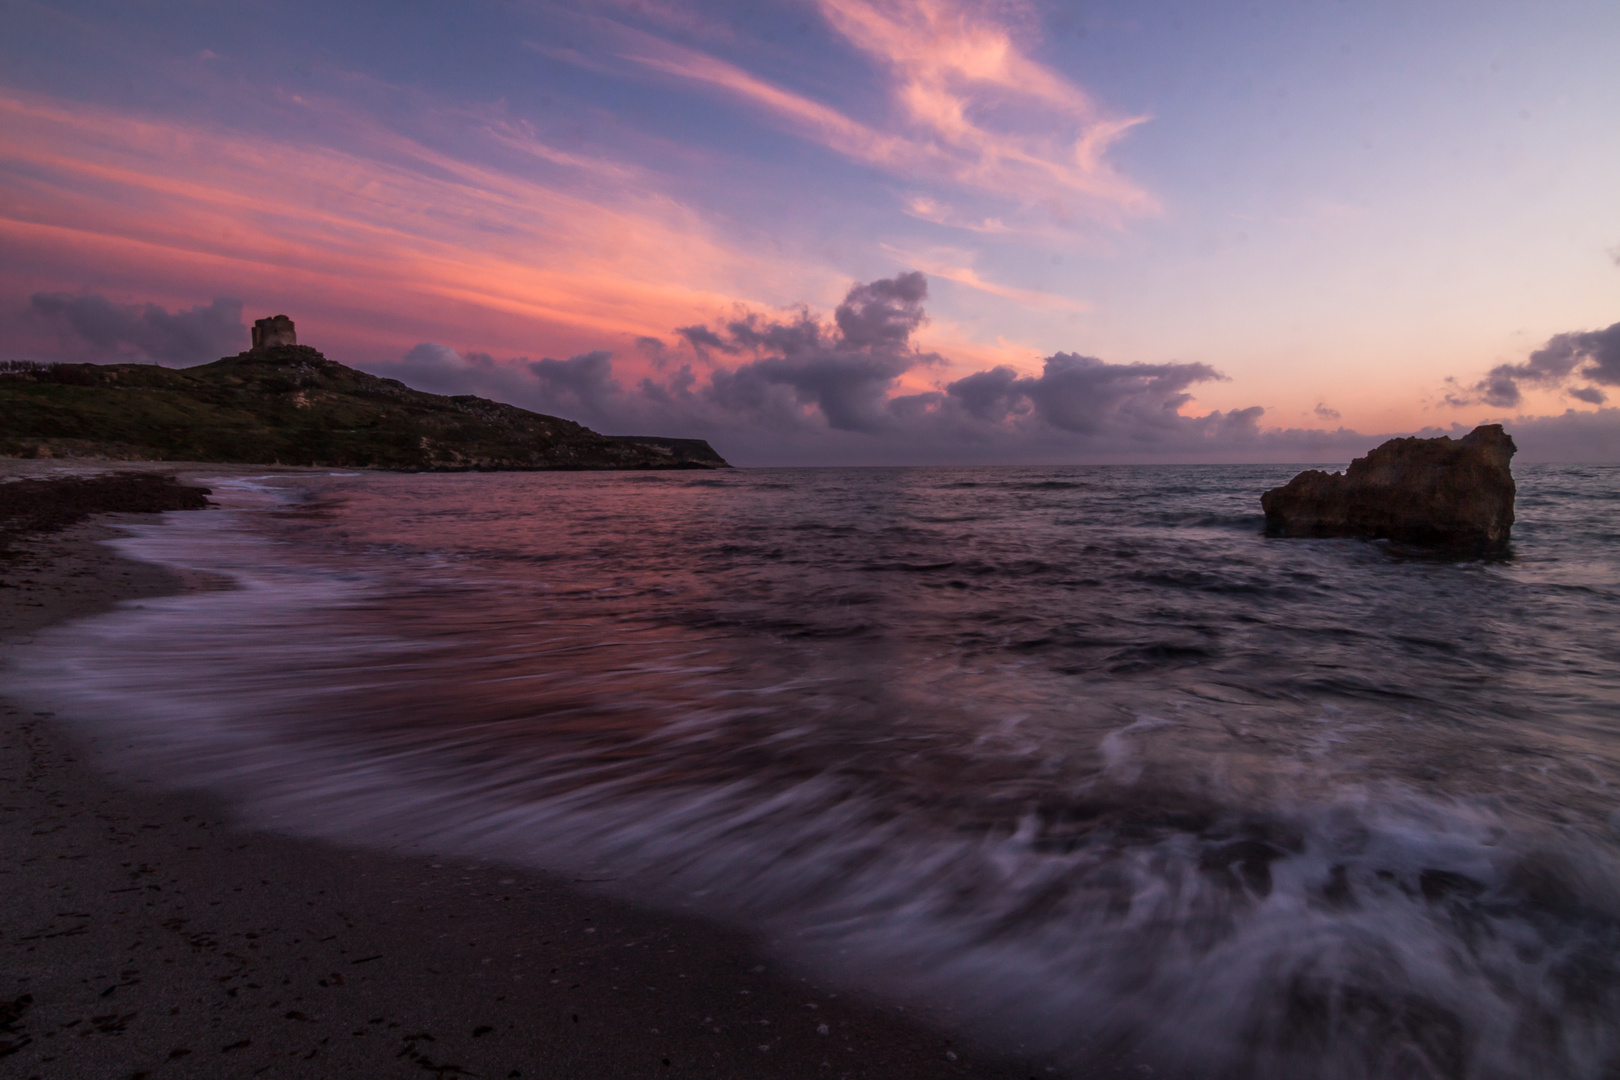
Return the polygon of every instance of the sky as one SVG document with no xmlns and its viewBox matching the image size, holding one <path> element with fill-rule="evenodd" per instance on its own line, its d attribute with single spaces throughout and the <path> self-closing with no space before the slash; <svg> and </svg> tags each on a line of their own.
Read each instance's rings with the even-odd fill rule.
<svg viewBox="0 0 1620 1080">
<path fill-rule="evenodd" d="M 1595 2 L 1069 2 L 1065 0 L 626 0 L 423 3 L 0 2 L 0 359 L 201 363 L 245 349 L 252 319 L 284 312 L 327 357 L 437 393 L 477 393 L 578 420 L 607 433 L 702 437 L 743 465 L 1347 460 L 1387 435 L 1453 433 L 1503 421 L 1528 460 L 1620 461 L 1620 4 Z"/>
</svg>

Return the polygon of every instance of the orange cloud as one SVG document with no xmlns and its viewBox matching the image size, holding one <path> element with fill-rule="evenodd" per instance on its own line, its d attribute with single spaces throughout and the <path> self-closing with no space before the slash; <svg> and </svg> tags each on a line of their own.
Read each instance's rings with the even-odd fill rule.
<svg viewBox="0 0 1620 1080">
<path fill-rule="evenodd" d="M 394 360 L 423 340 L 504 356 L 561 356 L 612 347 L 619 376 L 632 381 L 661 358 L 629 347 L 638 334 L 668 340 L 674 327 L 841 294 L 849 279 L 764 246 L 725 241 L 704 217 L 661 189 L 661 178 L 636 165 L 551 145 L 529 127 L 494 110 L 448 114 L 470 152 L 458 157 L 387 128 L 368 115 L 326 100 L 279 99 L 284 135 L 167 118 L 13 92 L 0 94 L 0 241 L 7 253 L 0 288 L 8 303 L 34 292 L 84 289 L 180 307 L 221 295 L 244 299 L 251 317 L 282 309 L 297 318 L 306 339 L 352 361 Z M 988 345 L 947 322 L 924 331 L 951 358 L 947 366 L 911 374 L 919 389 L 985 362 L 1031 364 L 1034 351 L 1012 343 Z M 1074 301 L 982 280 L 967 260 L 948 252 L 926 259 L 889 249 L 929 273 L 1039 311 L 1083 307 Z M 915 153 L 919 144 L 841 120 L 833 110 L 788 95 L 778 104 L 874 155 Z M 722 65 L 689 67 L 765 95 L 769 87 Z M 706 57 L 668 55 L 670 63 L 704 64 Z"/>
<path fill-rule="evenodd" d="M 773 85 L 733 65 L 699 52 L 659 41 L 642 54 L 627 54 L 625 58 L 660 72 L 708 84 L 732 92 L 781 117 L 840 153 L 899 170 L 919 168 L 928 155 L 926 149 L 897 137 L 885 135 L 842 114 L 836 110 Z"/>
<path fill-rule="evenodd" d="M 374 323 L 402 322 L 406 338 L 438 337 L 516 351 L 547 349 L 551 340 L 613 342 L 628 334 L 656 335 L 742 302 L 761 303 L 830 291 L 832 275 L 736 249 L 719 240 L 697 214 L 646 183 L 631 167 L 558 151 L 519 126 L 484 124 L 482 137 L 546 165 L 555 178 L 544 180 L 452 157 L 323 102 L 300 105 L 345 129 L 341 149 L 33 97 L 0 95 L 0 141 L 6 146 L 0 233 L 15 282 L 22 266 L 52 267 L 43 277 L 76 285 L 118 279 L 137 290 L 161 279 L 198 297 L 228 290 L 278 303 L 304 299 L 314 308 L 371 311 Z"/>
<path fill-rule="evenodd" d="M 1114 172 L 1103 159 L 1108 147 L 1147 117 L 1108 117 L 1081 88 L 1021 53 L 1007 28 L 990 20 L 979 7 L 942 0 L 895 0 L 886 4 L 863 0 L 820 0 L 820 7 L 831 24 L 851 42 L 888 66 L 896 77 L 896 98 L 938 147 L 961 163 L 961 179 L 990 190 L 1025 193 L 1026 198 L 1080 196 L 1094 201 L 1093 211 L 1151 214 L 1158 208 L 1152 197 Z M 974 117 L 991 117 L 1005 121 L 999 125 Z M 1008 122 L 1008 112 L 1020 113 L 1017 122 Z"/>
</svg>

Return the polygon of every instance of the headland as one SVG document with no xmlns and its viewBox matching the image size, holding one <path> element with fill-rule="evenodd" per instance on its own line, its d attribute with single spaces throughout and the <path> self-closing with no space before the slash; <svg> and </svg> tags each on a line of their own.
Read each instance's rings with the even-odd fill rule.
<svg viewBox="0 0 1620 1080">
<path fill-rule="evenodd" d="M 420 471 L 664 469 L 727 468 L 729 464 L 703 439 L 603 435 L 575 422 L 470 395 L 438 396 L 345 366 L 296 341 L 291 320 L 278 315 L 255 324 L 253 349 L 192 368 L 175 369 L 151 364 L 34 364 L 10 362 L 0 369 L 0 456 L 236 463 Z"/>
</svg>

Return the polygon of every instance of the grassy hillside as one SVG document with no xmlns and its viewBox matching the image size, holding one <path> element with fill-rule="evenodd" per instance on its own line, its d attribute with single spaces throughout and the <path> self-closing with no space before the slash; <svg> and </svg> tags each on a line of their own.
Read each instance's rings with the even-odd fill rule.
<svg viewBox="0 0 1620 1080">
<path fill-rule="evenodd" d="M 429 394 L 343 366 L 304 346 L 279 346 L 181 370 L 141 364 L 57 365 L 0 374 L 0 454 L 15 456 L 71 456 L 428 470 L 713 468 L 727 465 L 703 440 L 613 438 L 601 435 L 576 423 L 468 395 L 451 397 Z"/>
</svg>

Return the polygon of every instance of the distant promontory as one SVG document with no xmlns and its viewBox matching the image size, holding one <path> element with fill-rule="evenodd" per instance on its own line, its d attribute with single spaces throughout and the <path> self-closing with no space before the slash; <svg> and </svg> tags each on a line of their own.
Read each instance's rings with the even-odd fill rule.
<svg viewBox="0 0 1620 1080">
<path fill-rule="evenodd" d="M 175 369 L 148 364 L 0 364 L 0 455 L 16 457 L 95 457 L 104 459 L 221 462 L 424 471 L 505 470 L 697 469 L 730 467 L 703 439 L 602 435 L 574 422 L 470 395 L 444 396 L 413 390 L 399 381 L 366 374 L 325 358 L 318 350 L 297 344 L 291 319 L 280 316 L 257 321 L 251 350 L 196 367 Z"/>
</svg>

